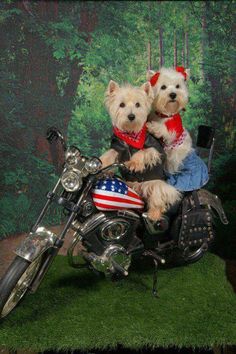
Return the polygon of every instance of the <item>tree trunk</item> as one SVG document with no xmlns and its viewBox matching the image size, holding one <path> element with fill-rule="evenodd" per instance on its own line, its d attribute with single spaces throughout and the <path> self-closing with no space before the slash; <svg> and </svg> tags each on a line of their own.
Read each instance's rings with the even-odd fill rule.
<svg viewBox="0 0 236 354">
<path fill-rule="evenodd" d="M 174 32 L 174 67 L 178 66 L 177 53 L 177 42 L 176 29 Z"/>
<path fill-rule="evenodd" d="M 152 66 L 151 59 L 151 43 L 149 39 L 147 47 L 148 59 L 148 70 L 151 70 L 151 64 Z"/>
<path fill-rule="evenodd" d="M 163 29 L 160 25 L 159 30 L 159 50 L 160 56 L 159 65 L 160 69 L 163 65 L 164 67 L 164 54 L 163 39 Z"/>
<path fill-rule="evenodd" d="M 185 62 L 186 68 L 189 68 L 189 44 L 188 31 L 186 31 L 185 34 Z"/>
<path fill-rule="evenodd" d="M 162 3 L 160 2 L 158 2 L 159 8 L 158 18 L 159 20 L 159 25 L 158 29 L 159 35 L 159 67 L 160 69 L 163 65 L 164 67 L 164 54 L 163 39 L 163 35 L 162 18 Z"/>
<path fill-rule="evenodd" d="M 35 155 L 46 159 L 54 164 L 57 170 L 62 161 L 61 149 L 58 150 L 54 145 L 49 145 L 45 137 L 47 128 L 51 125 L 56 125 L 63 133 L 66 136 L 69 123 L 74 104 L 74 98 L 79 81 L 83 68 L 79 65 L 77 60 L 72 61 L 69 68 L 69 78 L 66 86 L 64 89 L 64 95 L 60 97 L 57 84 L 57 76 L 60 69 L 60 63 L 52 56 L 52 51 L 38 33 L 24 28 L 25 40 L 25 44 L 29 54 L 29 61 L 24 60 L 19 66 L 23 84 L 23 91 L 28 92 L 29 96 L 24 102 L 26 114 L 21 119 L 29 128 L 26 135 L 24 132 L 19 141 L 22 149 L 25 145 L 29 145 L 26 136 L 30 134 L 35 150 Z M 79 27 L 80 31 L 86 34 L 86 40 L 89 44 L 91 40 L 91 33 L 97 24 L 97 20 L 96 9 L 91 9 L 90 3 L 82 2 L 80 6 L 80 16 Z M 57 20 L 59 10 L 57 1 L 41 1 L 37 3 L 37 16 L 45 22 Z M 27 9 L 23 8 L 27 15 L 30 16 L 30 7 Z M 19 6 L 22 10 L 22 2 L 19 2 Z M 67 6 L 74 6 L 72 2 Z"/>
<path fill-rule="evenodd" d="M 183 40 L 182 49 L 181 55 L 182 59 L 182 66 L 185 67 L 185 32 L 183 32 L 183 38 L 182 36 Z"/>
<path fill-rule="evenodd" d="M 204 3 L 203 2 L 202 16 L 201 21 L 202 27 L 201 50 L 202 59 L 201 68 L 201 76 L 203 80 L 205 80 L 204 63 L 205 58 L 206 44 L 206 12 Z"/>
<path fill-rule="evenodd" d="M 222 105 L 220 104 L 221 100 L 221 93 L 222 89 L 221 85 L 219 81 L 219 73 L 216 74 L 214 70 L 214 55 L 212 56 L 213 51 L 209 52 L 209 48 L 212 49 L 213 45 L 214 32 L 212 32 L 212 28 L 211 23 L 208 17 L 210 17 L 212 11 L 210 2 L 206 1 L 205 0 L 203 8 L 203 21 L 205 33 L 204 33 L 206 41 L 204 50 L 205 56 L 204 65 L 205 63 L 205 68 L 204 72 L 206 80 L 209 82 L 210 86 L 211 108 L 210 121 L 209 123 L 218 130 L 219 133 L 222 132 L 221 138 L 216 141 L 216 146 L 218 150 L 224 151 L 227 139 L 227 134 L 225 134 L 224 129 L 226 126 L 225 122 L 223 121 L 224 113 Z"/>
</svg>

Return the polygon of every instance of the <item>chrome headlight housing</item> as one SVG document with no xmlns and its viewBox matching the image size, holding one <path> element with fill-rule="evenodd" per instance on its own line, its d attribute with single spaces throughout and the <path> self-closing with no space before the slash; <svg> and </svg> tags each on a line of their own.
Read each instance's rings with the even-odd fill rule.
<svg viewBox="0 0 236 354">
<path fill-rule="evenodd" d="M 95 157 L 92 158 L 87 161 L 86 160 L 85 167 L 86 169 L 89 173 L 94 174 L 98 172 L 101 168 L 102 167 L 102 163 L 100 159 Z"/>
<path fill-rule="evenodd" d="M 81 156 L 80 150 L 74 146 L 73 146 L 69 148 L 68 148 L 65 154 L 66 165 L 73 166 L 77 164 Z"/>
<path fill-rule="evenodd" d="M 78 190 L 82 187 L 82 180 L 81 176 L 77 171 L 73 170 L 68 170 L 64 172 L 61 177 L 61 183 L 65 190 L 69 192 L 74 192 Z"/>
</svg>

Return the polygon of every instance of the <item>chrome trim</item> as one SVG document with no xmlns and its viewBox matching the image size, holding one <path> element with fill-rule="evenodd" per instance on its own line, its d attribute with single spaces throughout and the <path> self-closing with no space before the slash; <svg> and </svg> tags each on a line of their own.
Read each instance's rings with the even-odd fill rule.
<svg viewBox="0 0 236 354">
<path fill-rule="evenodd" d="M 130 228 L 130 224 L 129 222 L 124 220 L 124 219 L 115 218 L 105 221 L 103 224 L 100 231 L 101 232 L 101 236 L 104 240 L 109 241 L 119 240 L 124 236 L 126 235 Z M 117 228 L 118 229 L 116 230 L 112 230 L 113 227 Z M 118 235 L 117 235 L 114 233 L 118 231 Z M 118 227 L 120 227 L 120 231 L 118 228 Z"/>
<path fill-rule="evenodd" d="M 29 234 L 23 241 L 16 249 L 14 252 L 17 255 L 31 262 L 33 261 L 38 257 L 46 250 L 54 246 L 55 243 L 58 238 L 58 236 L 53 233 L 45 228 L 43 227 L 38 227 L 35 232 L 30 232 Z"/>
<path fill-rule="evenodd" d="M 152 235 L 158 234 L 162 233 L 167 230 L 168 222 L 168 221 L 167 217 L 163 215 L 161 219 L 159 220 L 160 222 L 162 221 L 167 223 L 165 229 L 162 229 L 158 228 L 158 221 L 154 221 L 149 218 L 147 214 L 148 213 L 143 213 L 142 215 L 144 222 L 146 228 L 148 232 Z"/>
<path fill-rule="evenodd" d="M 121 217 L 126 217 L 133 218 L 137 220 L 141 219 L 140 218 L 140 216 L 134 212 L 129 210 L 118 210 L 117 215 Z"/>
<path fill-rule="evenodd" d="M 122 267 L 125 271 L 124 275 L 127 276 L 128 274 L 128 270 L 131 263 L 131 255 L 128 255 L 125 249 L 121 245 L 115 244 L 117 245 L 112 245 L 106 248 L 104 252 L 101 256 L 97 256 L 94 254 L 89 254 L 87 255 L 91 257 L 91 263 L 93 267 L 97 270 L 106 274 L 107 275 L 114 273 L 116 270 L 114 267 L 113 262 L 117 263 L 118 265 Z"/>
<path fill-rule="evenodd" d="M 82 249 L 80 253 L 80 249 L 77 254 L 74 254 L 75 247 L 77 246 L 78 242 L 82 241 L 82 236 L 77 232 L 76 231 L 73 235 L 73 240 L 71 245 L 68 249 L 67 252 L 68 262 L 70 266 L 76 268 L 80 268 L 84 267 L 87 263 L 84 258 L 83 256 Z"/>
<path fill-rule="evenodd" d="M 42 257 L 40 256 L 32 262 L 21 276 L 10 294 L 4 306 L 0 315 L 1 319 L 2 318 L 8 315 L 18 303 L 24 295 L 29 288 L 29 287 L 38 271 L 40 267 L 42 259 Z"/>
<path fill-rule="evenodd" d="M 102 213 L 98 213 L 92 216 L 86 221 L 83 223 L 79 229 L 80 234 L 85 235 L 89 233 L 96 228 L 103 222 L 107 220 L 107 216 L 104 213 L 100 212 Z"/>
<path fill-rule="evenodd" d="M 196 246 L 196 249 L 190 250 L 188 246 L 184 251 L 184 258 L 189 261 L 197 257 L 200 253 L 205 252 L 208 250 L 208 246 L 207 242 L 205 242 L 200 246 Z"/>
</svg>

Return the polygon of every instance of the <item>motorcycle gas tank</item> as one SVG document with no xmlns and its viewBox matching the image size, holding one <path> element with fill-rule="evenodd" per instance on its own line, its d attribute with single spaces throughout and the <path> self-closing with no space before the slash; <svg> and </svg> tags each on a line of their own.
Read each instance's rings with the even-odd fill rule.
<svg viewBox="0 0 236 354">
<path fill-rule="evenodd" d="M 142 210 L 144 207 L 144 203 L 140 196 L 125 183 L 121 180 L 117 178 L 105 178 L 107 179 L 102 179 L 97 182 L 92 192 L 92 196 L 94 204 L 98 210 L 103 210 L 109 211 L 127 209 L 138 209 Z"/>
</svg>

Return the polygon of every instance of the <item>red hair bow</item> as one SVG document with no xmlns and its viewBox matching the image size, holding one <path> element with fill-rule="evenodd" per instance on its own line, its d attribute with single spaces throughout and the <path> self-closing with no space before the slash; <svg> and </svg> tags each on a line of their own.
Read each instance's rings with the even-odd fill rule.
<svg viewBox="0 0 236 354">
<path fill-rule="evenodd" d="M 155 86 L 156 82 L 157 82 L 160 75 L 159 71 L 158 73 L 157 71 L 151 78 L 150 80 L 151 86 Z M 183 75 L 186 82 L 187 77 L 187 73 L 185 72 L 185 68 L 181 66 L 179 66 L 175 68 L 175 70 Z"/>
<path fill-rule="evenodd" d="M 187 73 L 185 72 L 185 68 L 181 66 L 175 68 L 177 72 L 181 73 L 184 77 L 184 78 L 186 82 L 187 77 Z"/>
<path fill-rule="evenodd" d="M 150 80 L 151 86 L 155 86 L 156 83 L 159 77 L 160 73 L 158 72 L 156 73 L 152 76 Z"/>
</svg>

